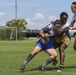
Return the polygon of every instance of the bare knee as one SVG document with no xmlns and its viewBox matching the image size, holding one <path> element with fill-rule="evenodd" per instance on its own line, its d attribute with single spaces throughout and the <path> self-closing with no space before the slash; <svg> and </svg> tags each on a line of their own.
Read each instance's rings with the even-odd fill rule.
<svg viewBox="0 0 76 75">
<path fill-rule="evenodd" d="M 56 59 L 57 55 L 56 53 L 54 57 L 55 57 Z"/>
<path fill-rule="evenodd" d="M 38 54 L 38 52 L 32 52 L 31 54 L 34 56 Z"/>
<path fill-rule="evenodd" d="M 57 56 L 57 53 L 56 53 L 52 55 L 52 57 L 54 60 Z"/>
<path fill-rule="evenodd" d="M 59 50 L 60 54 L 64 54 L 65 48 L 61 47 Z"/>
</svg>

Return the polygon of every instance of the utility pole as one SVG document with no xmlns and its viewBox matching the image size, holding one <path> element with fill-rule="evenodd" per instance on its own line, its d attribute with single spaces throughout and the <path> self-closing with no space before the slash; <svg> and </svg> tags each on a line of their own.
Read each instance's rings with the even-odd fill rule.
<svg viewBox="0 0 76 75">
<path fill-rule="evenodd" d="M 15 19 L 17 19 L 17 0 L 15 0 Z"/>
<path fill-rule="evenodd" d="M 17 0 L 15 0 L 15 18 L 17 21 Z M 16 42 L 18 38 L 17 35 L 17 26 L 16 28 Z"/>
</svg>

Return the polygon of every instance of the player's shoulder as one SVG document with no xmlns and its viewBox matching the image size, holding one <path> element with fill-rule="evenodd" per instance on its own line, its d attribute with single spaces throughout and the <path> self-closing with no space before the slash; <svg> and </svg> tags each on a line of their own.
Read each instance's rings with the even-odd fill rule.
<svg viewBox="0 0 76 75">
<path fill-rule="evenodd" d="M 47 29 L 51 29 L 53 26 L 54 25 L 50 23 L 50 25 L 49 23 L 46 27 Z"/>
</svg>

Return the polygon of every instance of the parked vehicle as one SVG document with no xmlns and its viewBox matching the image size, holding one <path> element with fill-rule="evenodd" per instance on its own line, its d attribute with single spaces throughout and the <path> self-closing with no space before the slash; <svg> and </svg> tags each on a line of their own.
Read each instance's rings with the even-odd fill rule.
<svg viewBox="0 0 76 75">
<path fill-rule="evenodd" d="M 39 35 L 38 34 L 39 30 L 29 30 L 26 32 L 26 36 L 27 38 L 32 37 L 37 37 L 38 39 Z"/>
<path fill-rule="evenodd" d="M 38 34 L 39 30 L 29 30 L 26 32 L 26 36 L 27 38 L 32 37 L 37 37 L 38 39 L 39 35 Z M 69 35 L 72 37 L 76 37 L 76 30 L 69 30 Z"/>
<path fill-rule="evenodd" d="M 69 35 L 72 37 L 76 37 L 76 30 L 69 30 Z"/>
</svg>

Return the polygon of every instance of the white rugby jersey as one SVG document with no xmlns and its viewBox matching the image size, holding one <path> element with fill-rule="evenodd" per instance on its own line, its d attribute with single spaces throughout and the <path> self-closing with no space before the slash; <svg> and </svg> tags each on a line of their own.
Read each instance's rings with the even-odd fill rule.
<svg viewBox="0 0 76 75">
<path fill-rule="evenodd" d="M 67 21 L 65 24 L 61 25 L 61 29 L 63 29 L 67 27 L 69 27 L 69 23 Z"/>
<path fill-rule="evenodd" d="M 76 23 L 76 14 L 74 14 L 72 20 L 75 20 Z"/>
<path fill-rule="evenodd" d="M 51 24 L 49 24 L 43 28 L 42 29 L 45 33 L 52 34 L 54 34 L 55 33 L 53 29 L 54 25 L 50 23 Z"/>
</svg>

